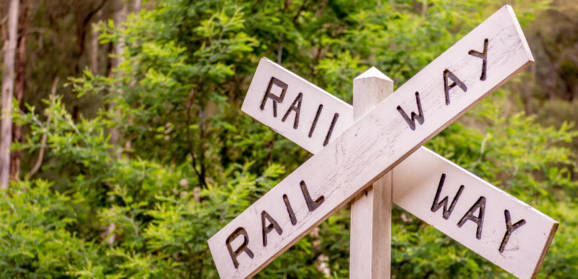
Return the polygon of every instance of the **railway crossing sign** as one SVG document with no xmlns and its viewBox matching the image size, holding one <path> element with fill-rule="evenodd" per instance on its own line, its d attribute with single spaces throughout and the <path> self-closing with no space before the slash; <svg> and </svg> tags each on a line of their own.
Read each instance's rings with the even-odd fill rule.
<svg viewBox="0 0 578 279">
<path fill-rule="evenodd" d="M 423 69 L 391 95 L 354 122 L 352 107 L 312 84 L 266 59 L 262 59 L 253 78 L 242 108 L 247 113 L 314 154 L 311 158 L 209 239 L 208 243 L 219 274 L 223 278 L 246 278 L 255 274 L 321 222 L 361 193 L 388 172 L 392 172 L 393 202 L 519 278 L 535 277 L 559 223 L 431 151 L 421 146 L 477 102 L 532 62 L 533 58 L 520 27 L 510 6 L 504 6 Z"/>
</svg>

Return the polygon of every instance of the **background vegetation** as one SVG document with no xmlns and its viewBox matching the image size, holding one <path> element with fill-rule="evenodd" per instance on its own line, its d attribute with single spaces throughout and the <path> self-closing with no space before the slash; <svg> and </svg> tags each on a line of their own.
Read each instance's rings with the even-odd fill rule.
<svg viewBox="0 0 578 279">
<path fill-rule="evenodd" d="M 23 129 L 21 138 L 16 138 L 11 150 L 22 155 L 22 164 L 15 173 L 8 189 L 0 191 L 0 278 L 218 278 L 205 241 L 311 155 L 239 111 L 240 106 L 259 58 L 266 56 L 341 98 L 351 102 L 352 79 L 372 65 L 389 75 L 399 86 L 506 2 L 493 0 L 367 1 L 328 0 L 260 1 L 172 0 L 141 2 L 48 0 L 29 3 L 19 17 L 25 17 L 25 59 L 16 61 L 25 67 L 21 77 L 27 84 L 12 116 Z M 578 274 L 577 130 L 572 123 L 578 120 L 577 104 L 578 94 L 578 4 L 572 0 L 551 1 L 516 1 L 512 3 L 537 61 L 531 69 L 520 74 L 431 141 L 427 146 L 560 222 L 560 226 L 538 278 L 571 278 Z M 392 274 L 394 278 L 510 278 L 507 273 L 397 207 L 394 211 Z M 349 212 L 345 207 L 259 273 L 256 278 L 348 278 Z M 8 1 L 3 1 L 0 7 L 5 16 Z"/>
</svg>

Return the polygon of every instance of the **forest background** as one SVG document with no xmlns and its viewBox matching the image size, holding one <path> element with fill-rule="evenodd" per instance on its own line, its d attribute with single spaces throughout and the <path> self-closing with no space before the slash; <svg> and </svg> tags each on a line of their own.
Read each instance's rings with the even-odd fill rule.
<svg viewBox="0 0 578 279">
<path fill-rule="evenodd" d="M 578 118 L 578 2 L 571 0 L 536 1 L 426 0 L 355 1 L 341 0 L 230 1 L 208 0 L 3 0 L 0 4 L 0 28 L 4 48 L 3 87 L 13 77 L 13 106 L 6 99 L 1 103 L 4 112 L 13 107 L 11 128 L 10 180 L 0 192 L 0 278 L 217 278 L 206 240 L 311 155 L 241 112 L 240 106 L 260 57 L 267 57 L 350 103 L 353 78 L 373 65 L 395 80 L 396 88 L 505 3 L 513 5 L 537 62 L 517 76 L 425 145 L 560 222 L 560 226 L 538 278 L 573 278 L 578 272 L 578 198 L 578 132 L 574 125 Z M 510 278 L 508 274 L 404 211 L 395 207 L 393 225 L 392 277 L 397 278 Z M 343 208 L 263 270 L 256 278 L 348 278 L 349 208 Z M 14 64 L 6 63 L 12 39 Z M 18 9 L 9 16 L 10 6 L 18 3 Z"/>
</svg>

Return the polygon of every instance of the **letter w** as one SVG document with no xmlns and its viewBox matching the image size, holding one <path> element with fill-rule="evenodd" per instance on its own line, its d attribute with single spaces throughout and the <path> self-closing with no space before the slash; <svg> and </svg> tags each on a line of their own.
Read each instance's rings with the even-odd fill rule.
<svg viewBox="0 0 578 279">
<path fill-rule="evenodd" d="M 416 99 L 416 101 L 418 109 L 419 115 L 412 111 L 411 114 L 411 118 L 407 115 L 405 111 L 400 107 L 402 106 L 397 106 L 397 109 L 403 118 L 408 124 L 409 125 L 411 130 L 415 130 L 416 127 L 415 122 L 417 120 L 419 124 L 423 124 L 425 119 L 423 113 L 423 111 L 421 105 L 419 94 L 418 92 L 415 93 Z"/>
<path fill-rule="evenodd" d="M 451 203 L 449 209 L 447 208 L 448 196 L 444 197 L 441 201 L 438 202 L 438 201 L 440 197 L 443 186 L 445 179 L 445 173 L 442 173 L 442 174 L 436 193 L 431 209 L 432 212 L 436 212 L 439 208 L 443 206 L 443 218 L 447 220 L 450 216 L 452 212 L 456 205 L 457 201 L 459 198 L 461 194 L 464 189 L 464 185 L 461 185 Z"/>
</svg>

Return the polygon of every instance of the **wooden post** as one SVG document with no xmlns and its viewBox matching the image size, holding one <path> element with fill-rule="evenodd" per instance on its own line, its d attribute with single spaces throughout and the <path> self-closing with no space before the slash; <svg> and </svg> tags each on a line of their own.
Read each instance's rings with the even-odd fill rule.
<svg viewBox="0 0 578 279">
<path fill-rule="evenodd" d="M 352 202 L 351 209 L 350 254 L 350 278 L 390 278 L 391 238 L 392 180 L 391 171 L 374 183 L 372 188 L 365 191 Z M 375 105 L 393 93 L 393 81 L 377 69 L 374 66 L 353 80 L 353 109 L 354 119 L 359 119 L 366 113 L 372 110 Z"/>
</svg>

